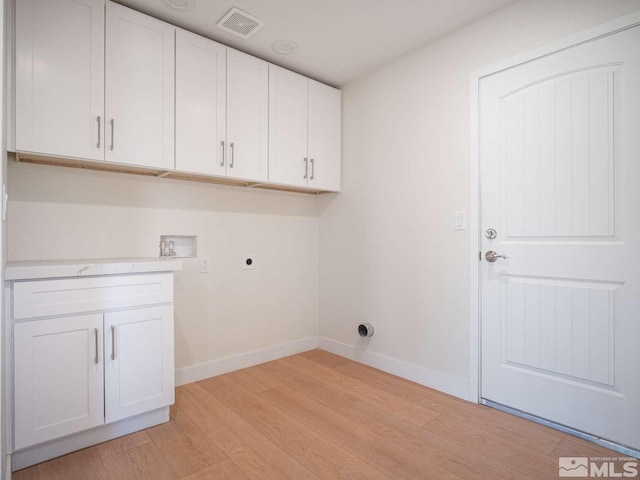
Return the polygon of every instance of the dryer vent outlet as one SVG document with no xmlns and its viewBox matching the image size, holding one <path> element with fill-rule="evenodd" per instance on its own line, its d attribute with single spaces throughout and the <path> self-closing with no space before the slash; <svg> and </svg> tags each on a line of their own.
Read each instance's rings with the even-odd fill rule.
<svg viewBox="0 0 640 480">
<path fill-rule="evenodd" d="M 368 323 L 363 323 L 365 324 L 360 324 L 358 327 L 358 334 L 362 337 L 372 337 L 374 334 L 374 328 L 372 324 Z"/>
</svg>

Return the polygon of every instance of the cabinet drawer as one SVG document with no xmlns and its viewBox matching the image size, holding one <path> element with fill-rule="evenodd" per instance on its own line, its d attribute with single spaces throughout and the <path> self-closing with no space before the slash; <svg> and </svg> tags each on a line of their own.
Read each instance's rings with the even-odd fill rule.
<svg viewBox="0 0 640 480">
<path fill-rule="evenodd" d="M 87 312 L 99 311 L 165 303 L 171 303 L 173 299 L 173 275 L 169 273 L 132 275 L 108 277 L 77 278 L 19 282 L 14 282 L 14 320 Z"/>
</svg>

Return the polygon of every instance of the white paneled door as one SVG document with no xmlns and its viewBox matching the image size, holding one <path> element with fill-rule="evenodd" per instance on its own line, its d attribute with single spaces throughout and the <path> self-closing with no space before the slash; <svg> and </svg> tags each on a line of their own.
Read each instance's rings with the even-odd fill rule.
<svg viewBox="0 0 640 480">
<path fill-rule="evenodd" d="M 480 139 L 482 267 L 482 398 L 487 399 L 636 449 L 640 447 L 640 179 L 640 26 L 578 45 L 483 78 L 480 84 Z M 492 263 L 487 257 L 492 250 L 496 255 Z"/>
</svg>

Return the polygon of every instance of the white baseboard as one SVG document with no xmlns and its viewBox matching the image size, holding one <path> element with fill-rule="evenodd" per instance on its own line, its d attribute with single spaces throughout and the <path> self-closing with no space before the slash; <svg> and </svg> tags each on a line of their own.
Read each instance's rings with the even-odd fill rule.
<svg viewBox="0 0 640 480">
<path fill-rule="evenodd" d="M 15 471 L 94 445 L 169 421 L 169 407 L 161 407 L 161 408 L 147 412 L 112 423 L 79 432 L 20 450 L 12 453 L 10 469 Z"/>
<path fill-rule="evenodd" d="M 227 357 L 188 367 L 177 369 L 175 373 L 176 386 L 187 384 L 226 373 L 245 368 L 317 348 L 323 349 L 330 352 L 373 367 L 420 384 L 463 399 L 477 403 L 477 388 L 466 380 L 453 377 L 412 364 L 395 359 L 354 346 L 323 337 L 309 337 L 302 339 L 254 351 Z"/>
<path fill-rule="evenodd" d="M 453 377 L 412 364 L 366 350 L 362 347 L 350 345 L 320 336 L 318 346 L 322 349 L 364 364 L 434 389 L 472 402 L 477 403 L 477 395 L 472 384 L 466 380 Z"/>
<path fill-rule="evenodd" d="M 182 385 L 241 369 L 249 367 L 306 351 L 318 348 L 318 337 L 309 337 L 262 349 L 214 360 L 213 361 L 175 370 L 175 380 L 176 386 Z"/>
</svg>

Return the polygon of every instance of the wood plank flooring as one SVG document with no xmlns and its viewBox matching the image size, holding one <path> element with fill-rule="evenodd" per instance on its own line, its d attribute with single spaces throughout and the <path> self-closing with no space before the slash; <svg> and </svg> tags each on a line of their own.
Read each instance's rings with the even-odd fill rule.
<svg viewBox="0 0 640 480">
<path fill-rule="evenodd" d="M 85 479 L 114 480 L 224 480 L 289 480 L 346 479 L 529 480 L 558 478 L 558 456 L 620 456 L 614 452 L 525 420 L 485 407 L 469 403 L 321 350 L 308 352 L 177 388 L 170 422 L 61 457 L 14 473 L 14 480 Z"/>
</svg>

